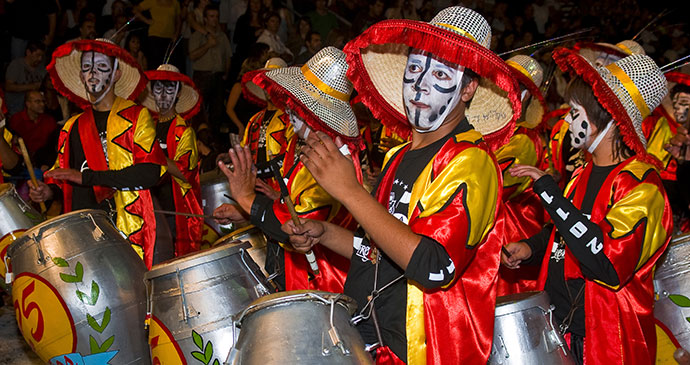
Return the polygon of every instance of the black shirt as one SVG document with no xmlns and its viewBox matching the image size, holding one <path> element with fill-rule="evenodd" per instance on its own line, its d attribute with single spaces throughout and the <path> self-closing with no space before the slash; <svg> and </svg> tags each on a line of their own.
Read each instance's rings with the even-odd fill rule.
<svg viewBox="0 0 690 365">
<path fill-rule="evenodd" d="M 156 196 L 162 210 L 175 211 L 172 181 L 170 174 L 165 174 L 157 186 L 151 189 L 152 193 Z M 156 137 L 166 158 L 168 155 L 167 136 L 172 123 L 176 119 L 174 118 L 167 121 L 156 123 Z"/>
<path fill-rule="evenodd" d="M 438 287 L 448 284 L 454 276 L 445 269 L 449 266 L 450 257 L 443 247 L 433 239 L 424 236 L 415 250 L 405 272 L 383 252 L 379 251 L 379 264 L 376 288 L 379 289 L 403 275 L 428 288 Z M 448 140 L 453 136 L 472 129 L 465 118 L 452 132 L 432 144 L 417 150 L 399 151 L 404 154 L 396 171 L 389 198 L 388 211 L 404 223 L 408 223 L 407 215 L 412 187 L 422 171 Z M 389 287 L 381 291 L 375 302 L 375 306 L 384 345 L 389 347 L 401 360 L 406 361 L 407 355 L 406 348 L 407 344 L 406 335 L 407 282 L 403 279 L 399 279 Z M 370 259 L 372 247 L 369 241 L 361 230 L 356 235 L 350 269 L 345 284 L 344 293 L 356 300 L 360 309 L 365 306 L 374 287 L 374 278 L 376 267 Z M 371 318 L 358 324 L 357 326 L 366 344 L 379 342 Z M 444 275 L 442 281 L 431 281 L 429 274 L 441 271 Z M 387 173 L 387 168 L 381 174 L 379 179 Z M 374 192 L 378 189 L 379 181 Z"/>
</svg>

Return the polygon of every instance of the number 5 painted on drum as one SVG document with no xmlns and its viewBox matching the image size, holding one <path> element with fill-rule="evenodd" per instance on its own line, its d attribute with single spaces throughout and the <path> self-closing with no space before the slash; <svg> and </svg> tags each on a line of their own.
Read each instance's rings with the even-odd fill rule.
<svg viewBox="0 0 690 365">
<path fill-rule="evenodd" d="M 43 337 L 44 329 L 44 323 L 42 311 L 36 302 L 31 301 L 27 306 L 26 304 L 26 300 L 34 291 L 35 283 L 31 282 L 27 287 L 23 289 L 21 299 L 21 311 L 17 300 L 14 301 L 14 305 L 15 309 L 21 312 L 21 316 L 17 316 L 20 329 L 24 318 L 28 320 L 34 310 L 37 311 L 38 316 L 37 321 L 36 328 L 31 330 L 31 336 L 36 342 L 40 342 Z"/>
</svg>

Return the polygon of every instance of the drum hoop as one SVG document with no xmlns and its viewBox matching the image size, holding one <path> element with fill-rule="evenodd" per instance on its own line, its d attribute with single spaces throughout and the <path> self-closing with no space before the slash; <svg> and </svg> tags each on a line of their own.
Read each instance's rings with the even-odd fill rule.
<svg viewBox="0 0 690 365">
<path fill-rule="evenodd" d="M 243 235 L 253 230 L 255 230 L 263 234 L 261 230 L 255 226 L 253 225 L 248 225 L 248 226 L 237 229 L 217 239 L 214 243 L 214 244 L 217 242 L 221 242 L 218 244 L 225 242 L 230 242 L 234 241 L 238 239 L 237 236 Z"/>
<path fill-rule="evenodd" d="M 149 280 L 176 272 L 177 270 L 181 271 L 210 261 L 214 261 L 225 257 L 240 253 L 241 249 L 247 249 L 252 247 L 250 242 L 246 242 L 227 243 L 205 250 L 196 252 L 156 265 L 144 275 L 144 280 Z"/>
<path fill-rule="evenodd" d="M 319 303 L 326 304 L 313 298 L 314 294 L 328 300 L 339 296 L 336 303 L 344 307 L 348 312 L 351 317 L 356 311 L 357 304 L 355 300 L 345 295 L 322 291 L 299 290 L 293 291 L 281 292 L 268 295 L 255 300 L 244 310 L 236 315 L 234 322 L 240 327 L 244 319 L 263 309 L 274 306 L 293 302 L 314 301 Z"/>
<path fill-rule="evenodd" d="M 538 308 L 547 313 L 550 308 L 550 299 L 547 293 L 542 291 L 533 291 L 531 292 L 525 292 L 520 294 L 534 293 L 534 294 L 517 301 L 508 302 L 504 304 L 497 303 L 495 310 L 495 317 L 502 316 L 524 311 L 535 308 Z M 515 295 L 505 296 L 507 297 L 511 297 Z"/>
<path fill-rule="evenodd" d="M 0 198 L 4 197 L 7 194 L 12 194 L 13 191 L 17 195 L 15 185 L 11 183 L 3 183 L 1 184 L 0 185 Z"/>
</svg>

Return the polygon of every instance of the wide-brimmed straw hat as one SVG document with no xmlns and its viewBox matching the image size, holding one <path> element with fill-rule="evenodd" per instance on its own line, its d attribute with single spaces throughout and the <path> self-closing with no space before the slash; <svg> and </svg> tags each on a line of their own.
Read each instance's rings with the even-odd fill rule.
<svg viewBox="0 0 690 365">
<path fill-rule="evenodd" d="M 621 59 L 604 67 L 597 67 L 575 51 L 563 48 L 559 48 L 553 52 L 553 58 L 562 70 L 581 76 L 585 82 L 591 86 L 594 94 L 598 101 L 611 115 L 618 127 L 624 142 L 631 149 L 642 159 L 658 166 L 660 162 L 646 152 L 646 141 L 642 129 L 642 121 L 656 108 L 667 93 L 667 81 L 660 69 L 652 59 L 645 55 L 632 55 Z"/>
<path fill-rule="evenodd" d="M 674 112 L 672 98 L 670 91 L 678 84 L 682 84 L 690 87 L 690 75 L 684 73 L 678 72 L 668 72 L 664 74 L 668 83 L 667 88 L 669 92 L 665 98 L 662 101 L 661 105 L 670 116 L 673 116 Z"/>
<path fill-rule="evenodd" d="M 146 96 L 141 103 L 153 113 L 157 114 L 158 109 L 152 93 L 152 85 L 153 81 L 179 81 L 181 86 L 178 95 L 178 99 L 175 105 L 175 112 L 185 119 L 190 119 L 199 112 L 202 101 L 200 94 L 192 80 L 187 76 L 179 72 L 178 68 L 170 64 L 162 64 L 155 70 L 144 72 L 149 81 L 146 86 Z"/>
<path fill-rule="evenodd" d="M 400 136 L 409 137 L 411 129 L 405 113 L 402 93 L 404 73 L 410 48 L 422 50 L 448 62 L 469 68 L 481 77 L 479 85 L 466 115 L 473 127 L 484 135 L 485 140 L 495 148 L 505 143 L 512 135 L 515 123 L 520 114 L 521 105 L 518 85 L 506 63 L 489 49 L 491 38 L 491 27 L 481 15 L 470 9 L 459 6 L 443 9 L 429 23 L 410 20 L 386 20 L 375 24 L 347 44 L 344 49 L 350 67 L 348 75 L 374 115 Z"/>
<path fill-rule="evenodd" d="M 121 71 L 121 76 L 114 86 L 115 95 L 125 99 L 135 100 L 146 86 L 146 78 L 137 61 L 125 50 L 108 39 L 97 39 L 95 40 L 79 40 L 66 43 L 60 46 L 53 52 L 52 59 L 47 69 L 51 76 L 55 88 L 71 101 L 83 108 L 91 105 L 84 85 L 80 78 L 82 53 L 91 51 L 101 53 L 118 60 L 118 67 Z"/>
<path fill-rule="evenodd" d="M 242 92 L 245 99 L 262 108 L 267 107 L 267 95 L 263 89 L 253 82 L 253 80 L 259 73 L 263 73 L 272 70 L 287 67 L 287 63 L 281 58 L 275 57 L 268 60 L 263 68 L 246 72 L 242 77 L 241 82 Z"/>
<path fill-rule="evenodd" d="M 510 68 L 519 84 L 523 85 L 530 93 L 532 97 L 523 117 L 524 122 L 519 125 L 532 129 L 538 127 L 543 121 L 544 117 L 548 111 L 547 105 L 540 89 L 543 82 L 544 74 L 543 69 L 537 60 L 527 55 L 516 55 L 507 60 L 506 63 Z"/>
<path fill-rule="evenodd" d="M 259 73 L 252 81 L 267 91 L 271 100 L 278 108 L 286 110 L 290 109 L 302 118 L 313 130 L 325 132 L 333 138 L 340 137 L 344 142 L 357 147 L 363 147 L 355 115 L 349 103 L 353 87 L 346 75 L 348 67 L 344 53 L 335 47 L 326 47 L 317 52 L 306 64 L 300 67 L 290 67 L 271 70 L 264 73 Z"/>
<path fill-rule="evenodd" d="M 614 45 L 614 44 L 603 42 L 578 42 L 572 47 L 591 62 L 594 62 L 602 52 L 608 54 L 621 58 L 636 54 L 646 54 L 644 48 L 638 43 L 632 40 L 624 40 Z"/>
</svg>

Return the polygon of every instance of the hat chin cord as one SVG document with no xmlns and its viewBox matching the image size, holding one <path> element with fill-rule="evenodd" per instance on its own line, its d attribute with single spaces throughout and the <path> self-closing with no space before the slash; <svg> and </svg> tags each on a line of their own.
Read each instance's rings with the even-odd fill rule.
<svg viewBox="0 0 690 365">
<path fill-rule="evenodd" d="M 592 143 L 587 149 L 587 150 L 590 154 L 594 152 L 598 146 L 610 129 L 614 122 L 612 118 L 606 126 L 598 135 Z"/>
<path fill-rule="evenodd" d="M 95 101 L 91 101 L 91 105 L 92 103 L 94 105 L 99 103 L 105 96 L 110 90 L 113 86 L 115 82 L 111 82 L 106 89 Z M 115 57 L 114 66 L 111 72 L 111 76 L 117 70 L 118 66 L 118 59 L 116 58 Z M 87 96 L 90 102 L 90 95 L 87 89 Z"/>
</svg>

